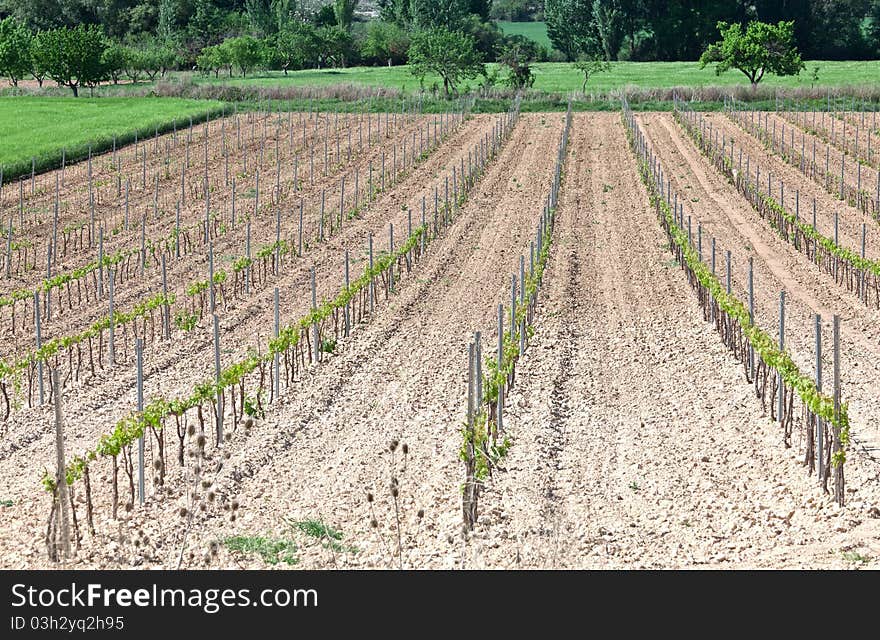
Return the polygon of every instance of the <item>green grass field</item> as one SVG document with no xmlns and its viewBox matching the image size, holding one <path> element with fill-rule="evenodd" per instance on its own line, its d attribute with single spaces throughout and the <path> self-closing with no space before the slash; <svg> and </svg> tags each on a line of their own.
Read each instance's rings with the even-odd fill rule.
<svg viewBox="0 0 880 640">
<path fill-rule="evenodd" d="M 549 50 L 553 50 L 553 46 L 547 34 L 546 22 L 514 22 L 498 21 L 498 25 L 504 34 L 509 35 L 521 35 L 545 47 Z"/>
<path fill-rule="evenodd" d="M 718 76 L 712 68 L 700 69 L 696 62 L 614 62 L 610 72 L 594 76 L 587 86 L 587 91 L 603 92 L 628 86 L 643 88 L 666 88 L 680 86 L 700 87 L 741 85 L 748 86 L 748 80 L 740 72 L 730 71 Z M 195 75 L 194 80 L 199 83 L 248 84 L 262 86 L 310 85 L 321 86 L 350 83 L 387 87 L 410 91 L 419 90 L 419 80 L 410 73 L 407 66 L 391 67 L 354 67 L 346 69 L 307 70 L 291 72 L 286 76 L 280 72 L 261 72 L 245 78 L 239 76 L 214 78 Z M 869 83 L 876 84 L 880 81 L 880 61 L 817 61 L 807 63 L 807 68 L 798 77 L 783 77 L 767 76 L 761 85 L 776 87 L 810 87 L 813 67 L 820 66 L 818 86 L 837 86 Z M 582 75 L 569 63 L 535 63 L 533 67 L 535 78 L 534 90 L 548 92 L 560 92 L 581 91 Z M 425 87 L 429 88 L 435 83 L 441 84 L 439 77 L 425 77 Z M 472 89 L 480 83 L 478 79 L 469 81 Z"/>
<path fill-rule="evenodd" d="M 32 156 L 38 171 L 55 166 L 60 162 L 62 148 L 67 148 L 67 158 L 75 160 L 86 154 L 91 143 L 95 152 L 110 146 L 114 133 L 121 144 L 132 139 L 136 131 L 142 137 L 153 133 L 157 126 L 161 131 L 169 127 L 174 119 L 181 123 L 191 117 L 200 120 L 209 112 L 216 112 L 223 104 L 215 101 L 155 98 L 74 98 L 0 97 L 0 164 L 3 168 L 5 180 L 30 172 Z"/>
</svg>

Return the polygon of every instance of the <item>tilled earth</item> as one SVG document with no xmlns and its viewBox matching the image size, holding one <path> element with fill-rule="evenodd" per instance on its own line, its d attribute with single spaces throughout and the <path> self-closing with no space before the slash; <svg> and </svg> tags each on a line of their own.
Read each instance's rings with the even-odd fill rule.
<svg viewBox="0 0 880 640">
<path fill-rule="evenodd" d="M 700 154 L 669 115 L 644 115 L 639 120 L 679 193 L 693 194 L 685 209 L 734 252 L 734 290 L 743 294 L 746 257 L 754 257 L 759 323 L 772 329 L 779 288 L 787 288 L 791 307 L 787 341 L 800 367 L 811 370 L 811 312 L 843 315 L 844 399 L 850 401 L 855 442 L 847 462 L 847 507 L 835 506 L 801 464 L 800 442 L 786 450 L 778 427 L 762 410 L 739 366 L 703 317 L 683 273 L 673 260 L 639 177 L 618 113 L 575 116 L 551 251 L 529 348 L 517 368 L 517 380 L 504 417 L 513 446 L 481 494 L 478 527 L 468 537 L 461 534 L 462 465 L 458 457 L 465 402 L 468 340 L 480 329 L 488 353 L 494 351 L 496 305 L 510 298 L 510 275 L 527 252 L 552 178 L 555 150 L 563 128 L 563 114 L 524 115 L 452 223 L 374 317 L 286 392 L 250 430 L 239 428 L 226 446 L 230 458 L 210 453 L 214 498 L 200 511 L 178 483 L 112 522 L 106 512 L 106 489 L 97 490 L 96 538 L 85 533 L 74 567 L 464 568 L 859 567 L 876 565 L 880 552 L 880 468 L 870 449 L 877 435 L 877 319 L 783 242 Z M 50 567 L 43 542 L 49 498 L 39 490 L 33 459 L 52 461 L 49 411 L 32 413 L 7 439 L 0 469 L 12 506 L 2 508 L 4 567 Z M 364 221 L 356 221 L 314 256 L 319 264 L 326 252 L 326 291 L 341 279 L 338 257 L 345 248 L 361 247 L 368 231 L 380 234 L 390 221 L 403 229 L 405 210 L 420 208 L 421 197 L 496 121 L 488 118 L 468 125 L 448 143 L 452 150 L 395 188 Z M 73 449 L 93 441 L 107 420 L 91 425 L 90 416 L 130 410 L 133 380 L 100 381 L 80 398 L 65 399 Z M 253 313 L 234 310 L 225 329 L 243 343 L 268 330 L 271 288 L 246 303 Z M 188 367 L 209 370 L 210 354 L 193 352 L 152 370 L 159 389 L 185 384 Z M 284 314 L 293 315 L 306 306 L 307 268 L 285 278 L 293 294 Z M 223 542 L 238 537 L 277 543 L 266 555 L 229 550 Z M 32 430 L 38 440 L 9 444 Z M 103 470 L 91 482 L 106 484 Z"/>
</svg>

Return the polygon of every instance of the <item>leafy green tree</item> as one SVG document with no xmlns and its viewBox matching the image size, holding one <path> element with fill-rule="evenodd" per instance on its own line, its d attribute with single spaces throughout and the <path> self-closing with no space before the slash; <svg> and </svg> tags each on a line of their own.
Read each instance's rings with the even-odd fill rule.
<svg viewBox="0 0 880 640">
<path fill-rule="evenodd" d="M 411 0 L 410 11 L 413 25 L 417 30 L 437 28 L 444 28 L 448 30 L 458 30 L 470 12 L 470 0 Z"/>
<path fill-rule="evenodd" d="M 59 84 L 71 88 L 74 96 L 78 96 L 79 86 L 93 87 L 108 76 L 103 60 L 103 54 L 108 45 L 102 29 L 95 25 L 79 25 L 74 28 L 62 28 L 45 31 L 41 34 L 42 44 L 45 48 L 45 66 L 47 75 Z"/>
<path fill-rule="evenodd" d="M 535 79 L 529 63 L 533 59 L 534 47 L 530 47 L 517 39 L 509 41 L 498 60 L 507 70 L 506 84 L 512 88 L 518 90 L 532 87 Z"/>
<path fill-rule="evenodd" d="M 623 15 L 620 0 L 593 0 L 592 6 L 593 20 L 593 27 L 597 38 L 603 50 L 605 60 L 616 60 L 624 37 L 623 24 Z"/>
<path fill-rule="evenodd" d="M 222 46 L 227 48 L 232 62 L 241 72 L 243 76 L 246 76 L 248 71 L 253 69 L 264 63 L 266 58 L 266 48 L 264 42 L 248 35 L 245 35 L 225 40 Z"/>
<path fill-rule="evenodd" d="M 133 47 L 124 47 L 123 52 L 124 62 L 123 71 L 132 83 L 137 83 L 145 74 L 148 63 L 146 54 L 143 50 Z"/>
<path fill-rule="evenodd" d="M 594 58 L 590 59 L 586 59 L 575 62 L 575 68 L 579 70 L 584 76 L 584 79 L 582 87 L 582 92 L 586 93 L 586 87 L 590 78 L 597 73 L 606 72 L 611 69 L 611 65 L 608 61 L 598 58 Z"/>
<path fill-rule="evenodd" d="M 291 23 L 277 33 L 274 43 L 274 60 L 287 76 L 288 69 L 296 69 L 303 68 L 317 58 L 320 43 L 316 31 L 313 26 L 307 23 Z"/>
<path fill-rule="evenodd" d="M 400 64 L 406 61 L 406 54 L 411 42 L 409 34 L 402 28 L 394 23 L 373 20 L 367 24 L 366 35 L 361 47 L 362 58 L 375 64 Z"/>
<path fill-rule="evenodd" d="M 409 29 L 412 24 L 412 13 L 411 0 L 377 0 L 377 4 L 381 20 L 388 23 L 392 23 L 405 29 Z"/>
<path fill-rule="evenodd" d="M 47 74 L 48 66 L 48 54 L 43 31 L 39 31 L 32 37 L 30 45 L 30 67 L 29 72 L 37 81 L 39 86 L 43 87 L 43 82 Z"/>
<path fill-rule="evenodd" d="M 354 16 L 354 12 L 360 0 L 334 0 L 333 5 L 334 14 L 337 22 L 337 26 L 347 31 L 350 31 Z"/>
<path fill-rule="evenodd" d="M 457 86 L 461 81 L 476 77 L 486 71 L 483 63 L 475 48 L 473 39 L 461 33 L 441 28 L 434 28 L 415 33 L 408 54 L 411 72 L 423 81 L 426 74 L 435 73 L 443 79 L 444 93 L 448 98 L 451 92 L 457 94 Z"/>
<path fill-rule="evenodd" d="M 196 59 L 196 65 L 203 73 L 214 73 L 216 78 L 219 74 L 222 70 L 226 70 L 230 78 L 232 75 L 232 61 L 231 52 L 226 42 L 216 45 L 211 45 L 204 48 Z"/>
<path fill-rule="evenodd" d="M 30 72 L 31 65 L 30 54 L 31 34 L 26 27 L 11 16 L 0 21 L 0 74 L 8 78 L 13 86 L 17 87 L 18 81 Z"/>
<path fill-rule="evenodd" d="M 545 19 L 547 26 L 548 37 L 556 48 L 565 56 L 568 61 L 573 61 L 582 55 L 595 56 L 601 48 L 594 28 L 592 6 L 592 0 L 545 0 Z"/>
<path fill-rule="evenodd" d="M 179 4 L 178 0 L 159 0 L 157 12 L 157 35 L 160 41 L 167 45 L 173 43 L 176 38 L 178 30 L 178 14 Z"/>
<path fill-rule="evenodd" d="M 324 66 L 335 68 L 345 68 L 356 55 L 355 43 L 351 33 L 336 25 L 321 27 L 317 31 L 319 46 L 319 58 Z"/>
<path fill-rule="evenodd" d="M 793 21 L 782 21 L 774 25 L 753 20 L 744 32 L 740 24 L 721 22 L 716 25 L 723 39 L 709 46 L 700 58 L 700 67 L 703 68 L 709 64 L 716 64 L 716 74 L 720 75 L 730 69 L 736 69 L 748 77 L 753 87 L 757 86 L 767 72 L 780 76 L 797 75 L 805 66 L 793 42 L 794 28 Z"/>
<path fill-rule="evenodd" d="M 126 62 L 127 48 L 117 42 L 113 42 L 108 45 L 103 54 L 103 62 L 107 72 L 114 85 L 118 83 L 125 70 Z"/>
</svg>

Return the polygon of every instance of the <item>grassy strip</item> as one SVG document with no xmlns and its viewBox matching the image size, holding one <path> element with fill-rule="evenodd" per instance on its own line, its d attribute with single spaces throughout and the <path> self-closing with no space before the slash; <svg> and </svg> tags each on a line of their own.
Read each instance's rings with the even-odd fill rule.
<svg viewBox="0 0 880 640">
<path fill-rule="evenodd" d="M 63 148 L 67 165 L 87 158 L 90 150 L 93 155 L 111 149 L 115 134 L 117 148 L 154 135 L 157 131 L 161 134 L 173 130 L 175 119 L 178 125 L 192 116 L 194 124 L 221 114 L 229 106 L 215 100 L 208 101 L 149 98 L 106 98 L 91 100 L 80 98 L 11 97 L 0 99 L 0 153 L 3 181 L 8 182 L 31 173 L 33 157 L 35 174 L 61 167 Z"/>
</svg>

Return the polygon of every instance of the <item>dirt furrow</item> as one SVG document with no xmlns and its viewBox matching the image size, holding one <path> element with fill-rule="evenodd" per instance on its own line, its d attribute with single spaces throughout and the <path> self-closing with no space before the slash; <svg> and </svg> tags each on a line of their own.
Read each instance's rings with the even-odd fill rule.
<svg viewBox="0 0 880 640">
<path fill-rule="evenodd" d="M 856 524 L 863 516 L 839 509 L 818 494 L 812 480 L 805 478 L 792 452 L 782 448 L 775 426 L 763 416 L 738 366 L 701 315 L 683 273 L 673 261 L 635 169 L 618 115 L 599 114 L 575 118 L 570 158 L 557 221 L 557 234 L 533 344 L 522 362 L 517 389 L 509 399 L 514 411 L 508 422 L 514 442 L 505 472 L 498 475 L 483 505 L 490 514 L 474 546 L 481 566 L 534 568 L 561 567 L 577 568 L 823 566 L 847 566 L 842 550 L 877 548 L 870 534 L 878 520 L 866 521 L 868 533 Z M 564 435 L 558 469 L 553 474 L 551 499 L 545 492 L 547 465 L 542 446 L 559 429 Z M 543 521 L 549 499 L 557 521 Z M 558 356 L 568 352 L 574 355 L 567 367 Z M 573 342 L 567 350 L 559 340 Z"/>
</svg>

